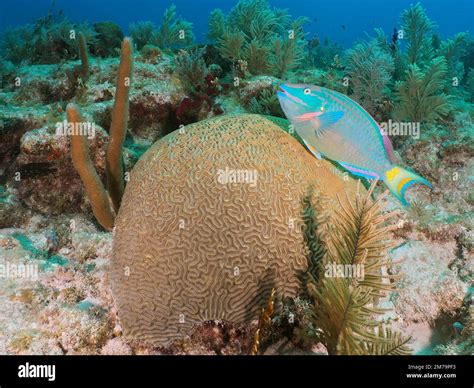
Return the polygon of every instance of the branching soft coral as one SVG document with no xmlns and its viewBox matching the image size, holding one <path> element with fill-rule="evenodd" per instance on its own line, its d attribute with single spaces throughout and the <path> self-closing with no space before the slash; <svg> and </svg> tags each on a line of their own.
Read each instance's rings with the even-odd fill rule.
<svg viewBox="0 0 474 388">
<path fill-rule="evenodd" d="M 120 49 L 121 43 L 124 37 L 124 35 L 119 25 L 112 22 L 99 22 L 94 24 L 94 30 L 97 34 L 96 39 L 96 43 L 92 49 L 93 54 L 104 57 L 107 56 L 111 56 L 116 54 L 116 51 Z"/>
<path fill-rule="evenodd" d="M 205 78 L 209 71 L 203 57 L 206 47 L 204 47 L 188 51 L 182 50 L 176 55 L 174 60 L 175 64 L 175 71 L 179 78 L 186 92 L 192 94 L 198 92 L 202 92 L 206 85 L 205 82 Z"/>
<path fill-rule="evenodd" d="M 299 18 L 292 23 L 291 26 L 292 36 L 280 37 L 273 37 L 273 47 L 271 59 L 271 64 L 275 76 L 281 78 L 289 71 L 301 63 L 304 57 L 304 48 L 305 46 L 304 35 L 302 27 L 306 20 L 305 18 Z"/>
<path fill-rule="evenodd" d="M 422 67 L 430 61 L 433 57 L 433 49 L 431 43 L 431 34 L 434 24 L 427 16 L 422 6 L 418 2 L 416 5 L 412 5 L 402 13 L 402 28 L 404 35 L 404 37 L 407 41 L 407 51 L 406 55 L 409 64 L 415 64 Z"/>
<path fill-rule="evenodd" d="M 437 52 L 437 56 L 444 56 L 446 60 L 447 64 L 447 75 L 448 79 L 452 81 L 454 77 L 459 83 L 462 81 L 465 71 L 463 63 L 461 62 L 461 58 L 465 52 L 465 48 L 467 41 L 467 33 L 458 33 L 451 39 L 446 40 L 441 42 L 439 50 Z"/>
<path fill-rule="evenodd" d="M 247 67 L 250 73 L 256 75 L 268 73 L 270 69 L 270 64 L 268 59 L 270 54 L 270 49 L 268 45 L 262 44 L 262 42 L 254 38 L 252 41 L 246 44 L 244 51 L 244 57 L 247 58 Z"/>
<path fill-rule="evenodd" d="M 289 18 L 288 14 L 284 10 L 278 9 L 271 9 L 268 4 L 267 0 L 241 0 L 232 9 L 226 19 L 230 29 L 242 31 L 248 39 L 268 39 L 276 33 L 282 33 L 288 24 Z"/>
<path fill-rule="evenodd" d="M 387 86 L 391 79 L 394 69 L 394 61 L 392 57 L 389 53 L 385 52 L 377 45 L 377 41 L 374 40 L 369 43 L 359 43 L 352 49 L 347 52 L 347 70 L 350 77 L 353 90 L 353 98 L 359 102 L 364 108 L 372 114 L 376 111 L 377 104 L 381 102 L 384 97 L 388 95 L 389 91 Z"/>
<path fill-rule="evenodd" d="M 129 28 L 131 36 L 139 50 L 148 44 L 152 44 L 164 49 L 184 47 L 190 44 L 194 41 L 194 35 L 192 31 L 193 24 L 184 19 L 176 17 L 176 5 L 172 5 L 165 10 L 162 23 L 158 29 L 156 29 L 154 24 L 148 21 L 131 24 Z"/>
<path fill-rule="evenodd" d="M 226 17 L 221 9 L 214 9 L 210 14 L 209 18 L 208 35 L 209 39 L 216 41 L 223 37 L 227 29 L 226 26 Z"/>
<path fill-rule="evenodd" d="M 394 117 L 398 120 L 407 120 L 424 123 L 435 121 L 448 113 L 451 107 L 451 97 L 442 92 L 446 85 L 447 64 L 445 57 L 436 57 L 428 64 L 427 68 L 423 71 L 415 64 L 410 65 L 407 71 L 405 80 L 397 83 L 396 97 L 397 101 L 394 113 Z"/>
<path fill-rule="evenodd" d="M 248 103 L 247 109 L 252 113 L 264 115 L 268 115 L 278 117 L 285 117 L 283 111 L 282 113 L 281 107 L 275 92 L 271 89 L 262 89 L 262 90 L 259 94 L 251 98 Z"/>
<path fill-rule="evenodd" d="M 140 50 L 146 45 L 152 42 L 154 34 L 155 28 L 154 24 L 149 21 L 145 21 L 147 22 L 142 21 L 142 22 L 133 23 L 129 27 L 130 34 L 137 49 Z"/>
<path fill-rule="evenodd" d="M 192 23 L 180 18 L 176 18 L 176 5 L 172 5 L 165 10 L 162 24 L 155 35 L 152 43 L 162 48 L 171 48 L 179 46 L 183 46 L 191 44 L 194 40 L 194 36 L 192 30 Z"/>
<path fill-rule="evenodd" d="M 292 22 L 287 12 L 281 9 L 271 9 L 266 0 L 240 0 L 227 16 L 220 10 L 215 10 L 211 13 L 209 25 L 209 37 L 216 41 L 221 56 L 234 62 L 241 60 L 247 61 L 249 72 L 254 75 L 269 73 L 282 77 L 291 69 L 302 61 L 305 43 L 302 25 L 306 22 L 307 18 L 299 18 Z"/>
<path fill-rule="evenodd" d="M 320 278 L 312 281 L 308 286 L 309 293 L 313 300 L 313 322 L 319 333 L 319 340 L 323 342 L 330 354 L 374 354 L 378 355 L 399 354 L 407 354 L 409 350 L 407 344 L 409 340 L 392 331 L 388 325 L 375 318 L 385 311 L 377 307 L 378 299 L 394 289 L 389 275 L 384 275 L 385 268 L 391 265 L 385 258 L 386 251 L 390 247 L 389 238 L 390 227 L 385 224 L 394 214 L 383 214 L 380 201 L 373 202 L 370 198 L 374 184 L 367 194 L 358 194 L 354 203 L 347 198 L 339 199 L 340 210 L 336 210 L 335 220 L 327 228 L 327 237 L 325 246 L 319 245 L 319 250 L 311 249 L 322 263 Z M 364 267 L 364 276 L 360 277 L 352 275 L 328 274 L 327 268 L 333 265 L 347 267 L 360 266 Z"/>
<path fill-rule="evenodd" d="M 242 32 L 238 31 L 225 31 L 222 36 L 223 37 L 218 38 L 218 48 L 220 53 L 222 57 L 231 61 L 234 62 L 242 58 L 242 51 L 245 41 L 245 36 Z"/>
<path fill-rule="evenodd" d="M 76 59 L 79 46 L 79 34 L 82 33 L 89 44 L 95 44 L 95 34 L 90 25 L 84 23 L 80 24 L 72 23 L 61 15 L 50 12 L 48 15 L 39 19 L 33 24 L 17 27 L 5 32 L 0 47 L 4 57 L 14 63 L 17 64 L 24 62 L 39 64 L 47 64 L 56 63 L 64 59 Z"/>
</svg>

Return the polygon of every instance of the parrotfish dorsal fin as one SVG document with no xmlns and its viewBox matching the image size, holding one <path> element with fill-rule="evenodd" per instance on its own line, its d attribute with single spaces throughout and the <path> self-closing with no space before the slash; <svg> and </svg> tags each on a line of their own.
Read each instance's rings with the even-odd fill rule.
<svg viewBox="0 0 474 388">
<path fill-rule="evenodd" d="M 399 162 L 397 157 L 394 151 L 392 144 L 388 135 L 384 133 L 384 132 L 380 126 L 378 126 L 381 136 L 382 136 L 384 148 L 386 152 L 387 156 L 391 163 L 397 163 Z"/>
</svg>

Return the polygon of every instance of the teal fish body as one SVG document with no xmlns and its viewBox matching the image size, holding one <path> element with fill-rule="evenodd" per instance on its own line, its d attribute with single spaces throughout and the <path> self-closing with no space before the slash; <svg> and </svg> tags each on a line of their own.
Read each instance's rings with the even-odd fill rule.
<svg viewBox="0 0 474 388">
<path fill-rule="evenodd" d="M 384 181 L 390 190 L 403 204 L 407 204 L 405 197 L 405 190 L 414 183 L 420 183 L 432 187 L 428 181 L 408 170 L 396 165 L 392 146 L 387 136 L 383 134 L 375 120 L 358 104 L 344 94 L 318 86 L 294 84 L 285 84 L 280 86 L 277 94 L 282 108 L 286 116 L 308 148 L 318 158 L 323 156 L 336 162 L 354 174 L 369 179 L 378 178 Z"/>
</svg>

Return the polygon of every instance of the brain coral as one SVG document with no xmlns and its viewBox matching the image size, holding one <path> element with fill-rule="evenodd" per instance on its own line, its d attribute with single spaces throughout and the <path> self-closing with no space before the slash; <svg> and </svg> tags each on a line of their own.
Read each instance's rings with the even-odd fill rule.
<svg viewBox="0 0 474 388">
<path fill-rule="evenodd" d="M 220 116 L 186 126 L 184 130 L 174 132 L 155 143 L 140 160 L 132 171 L 116 221 L 111 276 L 112 289 L 125 335 L 130 338 L 143 340 L 154 345 L 163 345 L 188 333 L 194 324 L 213 319 L 222 319 L 240 323 L 256 318 L 267 300 L 271 290 L 274 286 L 280 295 L 295 296 L 300 286 L 300 276 L 307 266 L 306 250 L 302 230 L 302 199 L 312 186 L 315 193 L 334 199 L 336 194 L 345 190 L 352 194 L 356 187 L 352 180 L 344 181 L 333 173 L 334 169 L 329 162 L 317 160 L 299 143 L 272 120 L 258 115 Z"/>
</svg>

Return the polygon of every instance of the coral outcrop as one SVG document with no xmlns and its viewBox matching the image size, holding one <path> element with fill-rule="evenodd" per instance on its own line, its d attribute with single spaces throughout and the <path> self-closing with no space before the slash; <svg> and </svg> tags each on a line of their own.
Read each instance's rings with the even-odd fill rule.
<svg viewBox="0 0 474 388">
<path fill-rule="evenodd" d="M 116 221 L 111 278 L 112 288 L 125 334 L 129 338 L 140 339 L 156 345 L 163 345 L 188 333 L 193 325 L 211 319 L 222 319 L 237 323 L 250 321 L 258 316 L 272 289 L 276 288 L 278 295 L 295 296 L 300 288 L 300 277 L 307 267 L 306 252 L 302 230 L 302 199 L 311 187 L 319 198 L 327 197 L 326 208 L 332 208 L 337 194 L 346 190 L 351 197 L 355 192 L 355 182 L 338 177 L 330 162 L 316 160 L 292 137 L 270 119 L 255 114 L 220 117 L 190 125 L 165 137 L 154 144 L 138 162 L 131 174 Z"/>
</svg>

